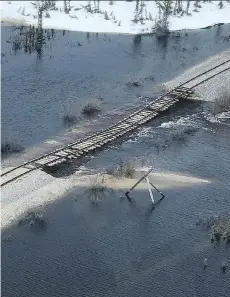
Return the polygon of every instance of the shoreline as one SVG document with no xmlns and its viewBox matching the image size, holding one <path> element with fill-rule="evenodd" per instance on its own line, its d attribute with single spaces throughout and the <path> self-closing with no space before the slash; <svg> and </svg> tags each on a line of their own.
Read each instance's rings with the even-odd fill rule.
<svg viewBox="0 0 230 297">
<path fill-rule="evenodd" d="M 15 193 L 10 188 L 6 187 L 2 189 L 2 196 L 5 196 L 6 201 L 15 195 L 20 197 L 20 192 L 23 197 L 20 202 L 16 198 L 15 202 L 11 202 L 2 206 L 3 211 L 1 229 L 4 230 L 15 224 L 19 218 L 31 210 L 49 205 L 56 201 L 61 200 L 69 191 L 76 190 L 81 195 L 88 189 L 93 186 L 98 183 L 113 191 L 122 191 L 123 194 L 135 184 L 138 180 L 147 170 L 146 168 L 137 169 L 136 178 L 118 178 L 104 173 L 86 174 L 79 175 L 79 171 L 67 178 L 61 178 L 57 179 L 48 175 L 43 172 L 35 173 L 30 176 L 30 184 L 33 184 L 33 188 L 28 187 L 26 178 L 19 181 L 15 182 Z M 171 189 L 180 188 L 181 190 L 195 185 L 200 186 L 210 184 L 210 180 L 200 178 L 189 175 L 172 172 L 168 172 L 154 172 L 149 175 L 149 178 L 154 180 L 154 185 L 163 191 Z M 148 194 L 148 184 L 143 180 L 138 186 L 137 190 L 146 190 Z M 44 184 L 36 184 L 36 180 L 43 179 Z M 24 193 L 19 189 L 24 189 Z M 6 197 L 8 193 L 10 197 Z M 1 204 L 5 204 L 3 200 Z M 101 180 L 104 180 L 102 184 Z"/>
<path fill-rule="evenodd" d="M 120 35 L 132 35 L 147 36 L 151 36 L 155 35 L 155 32 L 141 32 L 137 33 L 133 32 L 113 32 L 105 31 L 101 32 L 85 30 L 76 30 L 69 28 L 62 28 L 53 26 L 49 26 L 43 25 L 43 29 L 47 29 L 61 31 L 65 30 L 66 31 L 76 32 L 83 33 L 99 34 Z M 4 27 L 9 27 L 17 25 L 26 26 L 33 26 L 37 29 L 37 22 L 36 24 L 32 24 L 24 20 L 20 20 L 15 18 L 2 18 L 1 21 L 1 26 Z M 208 26 L 203 27 L 199 28 L 186 28 L 182 29 L 172 30 L 169 31 L 169 35 L 178 32 L 189 32 L 197 30 L 207 30 L 212 28 L 216 26 L 222 26 L 226 24 L 230 24 L 230 22 L 226 23 L 215 23 Z"/>
<path fill-rule="evenodd" d="M 58 200 L 66 192 L 71 189 L 75 186 L 79 186 L 77 179 L 82 179 L 82 176 L 79 177 L 79 171 L 72 176 L 68 178 L 57 179 L 40 171 L 39 171 L 29 177 L 30 183 L 28 186 L 28 179 L 21 179 L 18 183 L 14 183 L 13 187 L 4 187 L 2 191 L 6 193 L 5 197 L 2 203 L 2 207 L 5 202 L 5 211 L 3 211 L 5 217 L 3 218 L 8 222 L 3 224 L 3 226 L 7 225 L 10 220 L 10 222 L 16 217 L 17 217 L 30 209 L 34 208 L 38 206 L 44 206 L 49 203 Z M 207 63 L 208 64 L 212 64 L 213 60 L 217 58 L 218 55 L 221 59 L 223 52 L 219 52 L 218 54 L 213 57 L 209 58 L 202 62 L 197 64 L 195 70 L 199 71 L 203 66 L 208 67 Z M 168 83 L 172 83 L 178 80 L 186 79 L 183 76 L 189 75 L 191 71 L 191 68 L 187 68 L 182 76 L 176 76 L 173 80 L 168 82 Z M 89 185 L 89 178 L 87 183 L 83 179 L 82 183 L 85 187 L 86 184 Z M 165 183 L 166 186 L 160 184 L 161 188 L 168 186 L 167 180 Z M 173 183 L 173 177 L 171 176 L 172 185 Z M 134 183 L 133 179 L 130 185 Z M 8 170 L 6 166 L 4 170 Z M 229 50 L 225 51 L 227 54 Z M 167 85 L 167 82 L 163 84 Z M 126 184 L 127 188 L 129 186 Z M 124 190 L 124 185 L 122 187 Z M 205 65 L 202 63 L 205 62 Z M 146 190 L 146 186 L 144 189 Z"/>
</svg>

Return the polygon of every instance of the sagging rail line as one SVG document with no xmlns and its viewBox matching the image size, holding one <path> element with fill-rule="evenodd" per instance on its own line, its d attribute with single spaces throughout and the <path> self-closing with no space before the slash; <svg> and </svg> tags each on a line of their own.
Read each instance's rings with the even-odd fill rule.
<svg viewBox="0 0 230 297">
<path fill-rule="evenodd" d="M 76 142 L 67 145 L 17 166 L 1 174 L 2 181 L 0 186 L 4 186 L 17 179 L 37 169 L 41 169 L 48 168 L 72 159 L 79 159 L 96 150 L 131 132 L 137 128 L 155 118 L 159 113 L 164 111 L 176 103 L 181 99 L 186 99 L 192 97 L 194 93 L 193 89 L 199 85 L 224 72 L 230 69 L 230 59 L 207 70 L 188 80 L 159 97 L 142 108 L 134 112 L 106 129 L 97 132 Z M 206 74 L 212 74 L 189 87 L 185 86 Z M 215 70 L 229 63 L 228 67 L 226 67 L 217 72 L 211 73 Z"/>
</svg>

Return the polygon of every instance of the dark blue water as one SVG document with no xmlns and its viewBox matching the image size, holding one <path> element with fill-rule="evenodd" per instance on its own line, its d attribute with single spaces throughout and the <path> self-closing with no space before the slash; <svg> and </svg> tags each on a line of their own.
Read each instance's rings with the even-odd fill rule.
<svg viewBox="0 0 230 297">
<path fill-rule="evenodd" d="M 200 230 L 194 223 L 202 216 L 208 216 L 218 212 L 222 212 L 228 208 L 229 204 L 228 194 L 230 190 L 222 185 L 217 189 L 216 185 L 169 190 L 164 190 L 166 197 L 151 213 L 151 206 L 147 191 L 135 191 L 131 197 L 136 200 L 136 206 L 132 206 L 126 200 L 120 200 L 118 192 L 108 193 L 102 202 L 96 208 L 88 201 L 87 197 L 80 198 L 77 191 L 72 192 L 61 201 L 45 209 L 44 217 L 48 220 L 47 230 L 31 231 L 29 227 L 14 227 L 7 231 L 3 232 L 3 236 L 11 233 L 11 241 L 2 243 L 2 292 L 4 296 L 137 296 L 152 296 L 152 292 L 158 296 L 228 296 L 229 288 L 229 270 L 223 275 L 220 268 L 222 260 L 230 256 L 229 249 L 220 244 L 214 249 L 210 242 L 208 234 Z M 208 258 L 209 264 L 206 270 L 202 269 L 204 256 Z"/>
<path fill-rule="evenodd" d="M 230 261 L 229 247 L 220 244 L 214 247 L 210 244 L 210 236 L 196 225 L 197 219 L 225 213 L 229 209 L 230 175 L 230 132 L 227 122 L 213 124 L 207 121 L 204 114 L 208 109 L 208 103 L 197 103 L 180 105 L 172 109 L 170 113 L 160 117 L 137 131 L 123 142 L 119 142 L 96 155 L 86 164 L 87 168 L 98 170 L 117 165 L 120 160 L 131 160 L 145 166 L 154 166 L 156 171 L 168 171 L 181 175 L 186 174 L 207 179 L 211 182 L 207 184 L 161 189 L 167 197 L 152 211 L 148 192 L 136 189 L 131 195 L 137 204 L 131 204 L 125 199 L 119 197 L 124 194 L 122 190 L 108 191 L 97 207 L 90 202 L 83 189 L 74 189 L 57 202 L 41 209 L 47 222 L 47 228 L 41 230 L 15 224 L 2 232 L 2 294 L 7 297 L 26 296 L 172 296 L 228 297 L 230 289 L 230 268 L 224 275 L 221 270 L 221 263 L 225 258 Z M 230 27 L 226 25 L 208 30 L 192 31 L 181 39 L 171 38 L 166 49 L 149 37 L 143 37 L 140 44 L 134 46 L 132 36 L 118 36 L 90 35 L 90 44 L 87 40 L 86 34 L 70 33 L 63 37 L 61 32 L 56 34 L 56 39 L 51 49 L 53 58 L 48 58 L 48 49 L 44 49 L 44 59 L 37 60 L 36 54 L 29 56 L 19 53 L 2 66 L 7 68 L 11 64 L 14 73 L 18 73 L 18 80 L 10 92 L 7 87 L 11 78 L 10 72 L 3 73 L 3 131 L 17 135 L 15 129 L 20 132 L 24 145 L 32 145 L 58 133 L 64 133 L 59 117 L 59 113 L 74 102 L 78 106 L 92 93 L 103 97 L 103 113 L 112 109 L 125 109 L 126 104 L 139 105 L 136 95 L 141 92 L 147 92 L 157 83 L 167 81 L 183 71 L 186 66 L 192 65 L 228 46 L 220 40 Z M 15 127 L 6 124 L 8 120 L 6 109 L 11 106 L 12 122 L 16 121 L 15 117 L 19 117 L 12 103 L 6 100 L 6 94 L 16 96 L 20 86 L 24 84 L 25 88 L 17 104 L 23 115 L 27 107 L 34 115 L 31 119 L 31 135 L 24 129 L 27 119 L 21 119 Z M 141 89 L 129 89 L 125 84 L 130 77 L 138 77 L 143 85 Z M 208 268 L 203 270 L 203 259 L 208 257 Z M 35 71 L 39 80 L 40 89 L 33 80 Z M 143 79 L 154 74 L 155 82 Z M 74 40 L 78 41 L 84 45 L 73 47 Z M 42 89 L 51 95 L 39 96 Z M 31 76 L 20 76 L 19 72 L 28 72 Z M 54 81 L 58 82 L 55 87 L 49 88 Z M 188 48 L 188 52 L 178 50 L 184 47 Z M 32 93 L 27 95 L 29 87 Z M 102 125 L 98 120 L 98 128 Z"/>
<path fill-rule="evenodd" d="M 148 93 L 152 95 L 157 84 L 168 81 L 189 67 L 229 47 L 228 42 L 223 42 L 223 38 L 229 33 L 230 25 L 224 25 L 205 30 L 198 30 L 180 33 L 179 37 L 174 34 L 166 42 L 158 41 L 154 36 L 148 37 L 137 37 L 130 35 L 91 34 L 76 32 L 65 32 L 64 37 L 62 31 L 53 31 L 53 38 L 46 39 L 43 48 L 42 58 L 38 60 L 36 52 L 25 53 L 23 49 L 15 51 L 14 46 L 15 38 L 19 36 L 20 30 L 8 27 L 2 28 L 2 94 L 2 137 L 4 141 L 17 143 L 24 147 L 28 147 L 44 141 L 57 135 L 62 135 L 64 131 L 62 116 L 68 112 L 79 117 L 82 108 L 88 100 L 95 99 L 99 101 L 103 115 L 109 112 L 120 113 L 127 108 L 141 104 L 137 96 Z M 137 80 L 142 85 L 138 88 L 131 87 L 126 84 Z"/>
</svg>

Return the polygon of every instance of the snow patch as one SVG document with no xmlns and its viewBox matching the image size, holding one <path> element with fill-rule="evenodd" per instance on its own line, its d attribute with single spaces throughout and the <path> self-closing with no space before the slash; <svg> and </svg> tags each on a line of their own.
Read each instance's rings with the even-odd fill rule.
<svg viewBox="0 0 230 297">
<path fill-rule="evenodd" d="M 93 13 L 86 8 L 89 3 L 93 11 L 99 1 L 70 1 L 71 9 L 67 15 L 64 11 L 64 1 L 56 1 L 56 6 L 57 10 L 49 10 L 49 17 L 43 17 L 43 28 L 62 29 L 75 31 L 92 32 L 99 32 L 137 34 L 145 32 L 151 32 L 154 25 L 154 21 L 158 14 L 158 9 L 155 1 L 143 1 L 142 13 L 136 11 L 136 1 L 113 1 L 111 6 L 109 1 L 100 1 L 98 12 Z M 230 3 L 224 1 L 224 6 L 221 10 L 218 5 L 218 1 L 209 2 L 205 3 L 201 2 L 201 7 L 194 13 L 194 1 L 190 2 L 190 15 L 184 13 L 183 16 L 177 15 L 171 15 L 169 18 L 169 30 L 195 29 L 207 27 L 219 23 L 229 23 L 230 7 Z M 37 25 L 37 9 L 33 4 L 37 1 L 1 1 L 1 17 L 2 21 L 13 23 L 19 23 L 31 25 Z M 132 22 L 137 14 L 144 19 L 140 22 Z M 187 1 L 182 1 L 183 9 L 186 10 Z"/>
</svg>

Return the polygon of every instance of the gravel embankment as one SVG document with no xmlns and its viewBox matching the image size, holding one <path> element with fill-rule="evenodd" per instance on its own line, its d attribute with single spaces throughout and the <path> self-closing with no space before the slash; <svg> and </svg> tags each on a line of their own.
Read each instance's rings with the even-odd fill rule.
<svg viewBox="0 0 230 297">
<path fill-rule="evenodd" d="M 227 70 L 195 88 L 195 90 L 199 98 L 202 98 L 202 100 L 210 101 L 214 101 L 218 96 L 222 90 L 227 90 L 230 94 L 230 70 Z M 196 76 L 201 73 L 206 71 L 209 69 L 230 59 L 230 49 L 212 57 L 208 59 L 202 63 L 191 68 L 186 71 L 182 74 L 176 78 L 166 83 L 165 82 L 165 86 L 170 89 L 175 87 L 180 84 Z M 186 87 L 191 87 L 197 83 L 222 70 L 230 66 L 230 62 L 227 63 L 211 72 L 206 74 L 187 84 Z"/>
</svg>

